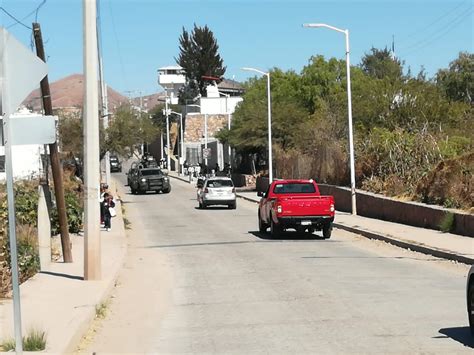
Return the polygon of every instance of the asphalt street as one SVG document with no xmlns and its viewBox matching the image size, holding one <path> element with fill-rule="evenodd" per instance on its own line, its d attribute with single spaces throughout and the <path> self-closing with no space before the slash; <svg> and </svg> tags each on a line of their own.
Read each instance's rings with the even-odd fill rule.
<svg viewBox="0 0 474 355">
<path fill-rule="evenodd" d="M 473 340 L 468 331 L 465 299 L 465 284 L 468 267 L 404 250 L 336 229 L 328 241 L 313 235 L 300 236 L 291 232 L 276 240 L 258 232 L 256 204 L 239 199 L 236 211 L 217 207 L 204 210 L 197 209 L 196 188 L 181 181 L 173 180 L 171 194 L 130 195 L 128 187 L 124 187 L 122 197 L 130 225 L 128 256 L 109 304 L 106 319 L 97 321 L 79 350 L 100 353 L 277 353 L 286 354 L 315 353 L 472 353 Z M 125 174 L 113 174 L 125 184 Z"/>
</svg>

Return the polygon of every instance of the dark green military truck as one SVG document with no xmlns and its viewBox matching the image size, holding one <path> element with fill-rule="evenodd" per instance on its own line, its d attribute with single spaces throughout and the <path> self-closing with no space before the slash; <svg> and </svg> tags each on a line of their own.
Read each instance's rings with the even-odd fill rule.
<svg viewBox="0 0 474 355">
<path fill-rule="evenodd" d="M 161 169 L 157 168 L 143 168 L 134 170 L 128 175 L 129 184 L 132 194 L 145 193 L 148 191 L 153 191 L 167 193 L 171 192 L 171 185 L 168 177 Z"/>
</svg>

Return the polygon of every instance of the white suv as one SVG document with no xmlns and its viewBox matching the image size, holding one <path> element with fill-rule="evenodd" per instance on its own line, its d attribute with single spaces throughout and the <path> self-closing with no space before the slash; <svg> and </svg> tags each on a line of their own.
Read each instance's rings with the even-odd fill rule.
<svg viewBox="0 0 474 355">
<path fill-rule="evenodd" d="M 235 188 L 231 179 L 226 177 L 213 177 L 205 180 L 203 184 L 198 184 L 197 198 L 200 208 L 203 209 L 211 205 L 227 205 L 231 209 L 236 209 L 236 199 Z"/>
</svg>

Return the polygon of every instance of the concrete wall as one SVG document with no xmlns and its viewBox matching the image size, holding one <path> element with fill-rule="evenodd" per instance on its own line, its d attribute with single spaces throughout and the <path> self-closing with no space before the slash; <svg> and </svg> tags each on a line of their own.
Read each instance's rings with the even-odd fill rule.
<svg viewBox="0 0 474 355">
<path fill-rule="evenodd" d="M 414 202 L 399 201 L 395 199 L 358 190 L 356 194 L 357 202 L 357 213 L 362 216 L 373 218 L 430 229 L 439 230 L 439 225 L 447 213 L 453 213 L 454 217 L 454 228 L 451 233 L 472 237 L 474 237 L 474 215 L 440 207 Z M 321 194 L 334 196 L 337 211 L 351 212 L 351 197 L 349 188 L 323 184 L 319 184 Z M 265 191 L 268 187 L 268 178 L 257 178 L 257 191 Z"/>
</svg>

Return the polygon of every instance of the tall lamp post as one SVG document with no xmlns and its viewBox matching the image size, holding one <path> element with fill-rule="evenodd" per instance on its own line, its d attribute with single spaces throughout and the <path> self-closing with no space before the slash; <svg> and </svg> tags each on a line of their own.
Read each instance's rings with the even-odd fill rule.
<svg viewBox="0 0 474 355">
<path fill-rule="evenodd" d="M 183 129 L 182 118 L 182 114 L 171 110 L 170 113 L 173 114 L 178 115 L 180 120 L 180 126 L 181 148 L 180 150 L 181 152 L 179 159 L 179 161 L 181 168 L 181 174 L 185 175 L 184 174 L 184 142 Z"/>
<path fill-rule="evenodd" d="M 226 100 L 225 101 L 225 108 L 227 116 L 228 121 L 227 123 L 228 129 L 230 132 L 231 126 L 231 112 L 229 109 L 228 104 L 228 100 L 230 96 L 229 94 L 222 93 L 219 91 L 218 91 L 220 95 L 225 96 Z M 229 143 L 228 145 L 228 158 L 229 166 L 233 165 L 232 164 L 231 161 L 231 147 Z"/>
<path fill-rule="evenodd" d="M 346 56 L 347 86 L 348 112 L 349 139 L 350 161 L 351 189 L 352 214 L 357 215 L 356 202 L 355 179 L 355 166 L 354 151 L 353 134 L 352 113 L 351 92 L 350 69 L 350 58 L 349 35 L 349 30 L 347 29 L 344 30 L 336 27 L 321 23 L 312 23 L 310 24 L 303 24 L 303 27 L 308 28 L 325 28 L 339 32 L 345 34 Z"/>
<path fill-rule="evenodd" d="M 271 99 L 270 76 L 270 72 L 266 72 L 253 68 L 245 67 L 241 70 L 256 72 L 263 75 L 267 76 L 267 87 L 268 109 L 268 150 L 269 172 L 269 183 L 272 183 L 273 179 L 273 175 L 272 152 L 272 144 L 271 121 Z"/>
<path fill-rule="evenodd" d="M 166 132 L 167 148 L 166 152 L 167 160 L 167 170 L 170 171 L 170 140 L 169 123 L 169 119 L 168 100 L 167 90 L 165 87 L 165 105 L 166 125 Z"/>
</svg>

